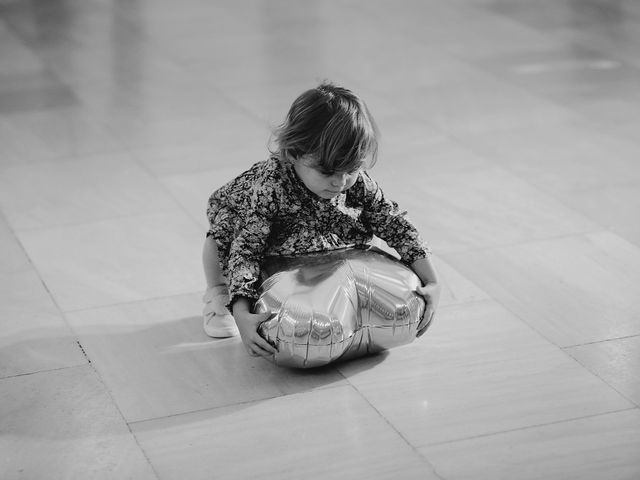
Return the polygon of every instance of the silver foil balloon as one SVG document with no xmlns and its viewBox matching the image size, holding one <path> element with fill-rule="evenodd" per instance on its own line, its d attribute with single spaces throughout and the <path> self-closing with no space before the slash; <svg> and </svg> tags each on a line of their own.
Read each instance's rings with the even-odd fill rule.
<svg viewBox="0 0 640 480">
<path fill-rule="evenodd" d="M 255 313 L 272 312 L 273 316 L 259 326 L 260 335 L 279 349 L 272 359 L 279 365 L 304 368 L 321 366 L 339 359 L 352 358 L 384 350 L 411 342 L 416 338 L 417 327 L 425 312 L 425 301 L 414 291 L 422 283 L 412 270 L 389 255 L 375 248 L 365 249 L 348 249 L 296 257 L 271 257 L 265 263 L 264 270 L 267 277 L 262 286 L 262 294 L 255 306 Z"/>
</svg>

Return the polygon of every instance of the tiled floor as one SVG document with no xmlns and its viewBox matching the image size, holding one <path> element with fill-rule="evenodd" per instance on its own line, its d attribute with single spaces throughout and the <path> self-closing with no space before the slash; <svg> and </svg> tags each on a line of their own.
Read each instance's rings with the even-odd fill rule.
<svg viewBox="0 0 640 480">
<path fill-rule="evenodd" d="M 0 471 L 1 479 L 373 479 L 638 480 L 640 475 L 640 3 L 634 0 L 320 0 L 158 1 L 128 0 L 0 1 Z M 203 277 L 200 263 L 207 195 L 226 180 L 267 155 L 269 135 L 297 94 L 326 78 L 352 88 L 366 99 L 382 130 L 381 158 L 372 173 L 390 195 L 405 207 L 434 248 L 445 288 L 437 320 L 427 334 L 412 344 L 376 356 L 309 371 L 288 370 L 246 355 L 238 338 L 215 340 L 204 335 L 199 317 Z"/>
</svg>

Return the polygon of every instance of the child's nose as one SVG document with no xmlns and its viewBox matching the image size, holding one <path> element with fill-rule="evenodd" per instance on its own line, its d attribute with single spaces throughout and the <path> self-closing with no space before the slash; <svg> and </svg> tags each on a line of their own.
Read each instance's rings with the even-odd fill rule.
<svg viewBox="0 0 640 480">
<path fill-rule="evenodd" d="M 346 173 L 344 174 L 337 174 L 332 177 L 332 185 L 336 187 L 342 186 L 346 184 L 347 175 Z"/>
</svg>

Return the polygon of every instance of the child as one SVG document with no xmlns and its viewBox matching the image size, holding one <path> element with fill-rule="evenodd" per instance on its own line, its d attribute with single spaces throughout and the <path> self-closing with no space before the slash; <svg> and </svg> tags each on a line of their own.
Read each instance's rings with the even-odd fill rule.
<svg viewBox="0 0 640 480">
<path fill-rule="evenodd" d="M 374 164 L 377 158 L 378 130 L 364 102 L 349 90 L 324 82 L 316 88 L 302 93 L 293 103 L 284 122 L 275 133 L 276 150 L 268 160 L 260 162 L 213 193 L 210 198 L 207 213 L 210 225 L 204 246 L 203 257 L 207 288 L 204 298 L 204 330 L 212 337 L 233 336 L 239 332 L 246 348 L 251 355 L 269 356 L 275 352 L 275 348 L 257 333 L 258 325 L 269 317 L 268 313 L 252 314 L 252 305 L 259 296 L 261 264 L 265 256 L 306 254 L 368 244 L 374 234 L 386 241 L 417 274 L 424 286 L 417 290 L 427 302 L 426 314 L 418 329 L 418 336 L 437 305 L 440 291 L 436 272 L 430 260 L 430 251 L 413 225 L 396 203 L 389 200 L 364 169 Z"/>
</svg>

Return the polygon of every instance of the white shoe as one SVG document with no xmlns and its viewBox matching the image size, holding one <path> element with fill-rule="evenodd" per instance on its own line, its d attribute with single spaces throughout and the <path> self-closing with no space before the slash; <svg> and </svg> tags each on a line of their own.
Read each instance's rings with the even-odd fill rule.
<svg viewBox="0 0 640 480">
<path fill-rule="evenodd" d="M 239 334 L 234 318 L 226 307 L 228 300 L 228 292 L 226 286 L 208 288 L 203 297 L 205 304 L 203 311 L 203 327 L 206 334 L 211 337 L 218 338 L 223 338 L 235 336 Z"/>
</svg>

